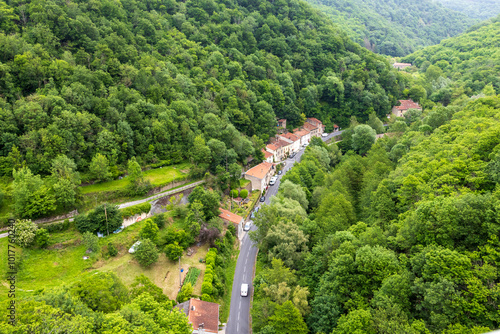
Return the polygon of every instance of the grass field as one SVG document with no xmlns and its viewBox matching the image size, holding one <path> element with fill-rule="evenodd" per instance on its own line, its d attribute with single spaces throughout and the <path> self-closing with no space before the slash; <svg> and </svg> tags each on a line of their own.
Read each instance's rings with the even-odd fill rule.
<svg viewBox="0 0 500 334">
<path fill-rule="evenodd" d="M 182 163 L 180 164 L 144 171 L 143 174 L 146 180 L 149 180 L 154 187 L 166 185 L 176 179 L 187 175 L 191 166 L 189 163 Z M 128 177 L 125 177 L 120 180 L 115 180 L 79 187 L 82 194 L 117 191 L 125 188 L 129 183 Z"/>
<path fill-rule="evenodd" d="M 136 276 L 144 274 L 160 287 L 169 298 L 175 299 L 179 287 L 178 262 L 170 262 L 161 251 L 158 262 L 148 268 L 141 267 L 128 252 L 129 247 L 139 238 L 139 232 L 145 221 L 141 221 L 126 228 L 123 232 L 100 239 L 101 253 L 84 260 L 86 247 L 81 244 L 81 234 L 73 227 L 66 231 L 51 234 L 49 245 L 47 249 L 21 249 L 16 246 L 16 261 L 19 266 L 17 279 L 17 296 L 22 297 L 41 289 L 48 289 L 65 284 L 69 285 L 81 279 L 82 273 L 96 270 L 101 271 L 114 271 L 126 285 L 130 286 Z M 190 257 L 184 255 L 181 259 L 181 265 L 184 271 L 181 275 L 186 275 L 189 268 L 193 266 L 201 270 L 203 275 L 205 264 L 199 262 L 199 258 L 204 258 L 208 249 L 207 244 L 200 247 L 192 247 L 196 250 Z M 3 255 L 0 270 L 0 301 L 7 298 L 8 285 L 6 280 L 7 266 L 7 259 Z M 111 241 L 117 248 L 119 252 L 115 258 L 107 256 L 107 245 Z M 1 251 L 7 253 L 8 238 L 1 238 L 0 243 Z M 194 290 L 194 295 L 201 295 L 201 279 L 199 278 Z M 183 223 L 174 219 L 172 225 L 179 227 Z"/>
</svg>

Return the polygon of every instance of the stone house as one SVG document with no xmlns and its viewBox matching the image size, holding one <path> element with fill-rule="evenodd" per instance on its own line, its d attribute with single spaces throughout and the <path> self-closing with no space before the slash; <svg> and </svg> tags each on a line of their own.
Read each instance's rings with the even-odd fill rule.
<svg viewBox="0 0 500 334">
<path fill-rule="evenodd" d="M 189 321 L 192 325 L 194 329 L 192 333 L 196 334 L 207 333 L 215 334 L 219 333 L 219 304 L 214 303 L 210 302 L 202 301 L 198 299 L 191 298 L 191 299 L 183 303 L 174 306 L 179 309 L 187 315 Z"/>
<path fill-rule="evenodd" d="M 225 223 L 229 224 L 233 224 L 236 230 L 238 238 L 243 232 L 244 218 L 227 210 L 220 208 L 219 209 L 221 213 L 219 216 Z"/>
<path fill-rule="evenodd" d="M 245 172 L 244 178 L 251 181 L 252 186 L 252 190 L 259 190 L 261 193 L 265 189 L 271 178 L 274 173 L 274 164 L 267 162 L 262 162 L 262 163 L 252 168 Z"/>
<path fill-rule="evenodd" d="M 394 106 L 392 109 L 392 114 L 393 114 L 398 117 L 403 117 L 406 112 L 410 109 L 416 109 L 421 111 L 422 107 L 417 103 L 410 99 L 408 100 L 399 100 L 400 104 L 399 106 Z"/>
</svg>

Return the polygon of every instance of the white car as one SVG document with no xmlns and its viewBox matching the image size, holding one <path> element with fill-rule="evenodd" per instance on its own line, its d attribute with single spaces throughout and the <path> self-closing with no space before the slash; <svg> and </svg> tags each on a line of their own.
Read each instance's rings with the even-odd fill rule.
<svg viewBox="0 0 500 334">
<path fill-rule="evenodd" d="M 322 137 L 327 137 L 328 135 L 328 133 L 322 133 Z"/>
<path fill-rule="evenodd" d="M 141 241 L 136 241 L 138 242 L 135 242 L 129 250 L 129 254 L 130 252 L 131 254 L 135 252 L 137 248 L 141 243 Z"/>
<path fill-rule="evenodd" d="M 241 286 L 241 296 L 245 297 L 249 295 L 248 294 L 249 285 L 244 283 Z"/>
<path fill-rule="evenodd" d="M 271 177 L 269 184 L 270 186 L 271 184 L 271 186 L 275 184 L 277 180 L 277 178 L 278 177 L 275 176 Z"/>
<path fill-rule="evenodd" d="M 251 227 L 251 223 L 253 222 L 249 221 L 244 225 L 244 226 L 243 230 L 245 231 L 249 231 Z"/>
</svg>

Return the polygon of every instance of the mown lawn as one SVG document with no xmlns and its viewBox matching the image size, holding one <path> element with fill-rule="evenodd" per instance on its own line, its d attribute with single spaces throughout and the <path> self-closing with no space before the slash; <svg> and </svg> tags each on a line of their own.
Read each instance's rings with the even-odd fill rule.
<svg viewBox="0 0 500 334">
<path fill-rule="evenodd" d="M 192 164 L 186 163 L 183 163 L 175 165 L 160 168 L 148 170 L 143 173 L 145 179 L 150 181 L 154 187 L 165 185 L 173 181 L 177 178 L 187 175 L 187 174 Z M 79 187 L 82 194 L 117 191 L 125 188 L 129 183 L 129 179 L 126 177 L 120 180 L 115 180 Z"/>
</svg>

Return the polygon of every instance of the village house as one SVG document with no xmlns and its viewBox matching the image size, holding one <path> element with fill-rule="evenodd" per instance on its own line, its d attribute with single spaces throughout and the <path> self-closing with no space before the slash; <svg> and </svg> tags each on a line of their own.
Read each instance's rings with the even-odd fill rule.
<svg viewBox="0 0 500 334">
<path fill-rule="evenodd" d="M 301 130 L 295 129 L 293 133 L 295 135 L 300 139 L 300 144 L 301 146 L 309 143 L 311 138 L 310 133 L 309 131 L 305 130 Z"/>
<path fill-rule="evenodd" d="M 398 117 L 403 117 L 406 112 L 410 109 L 416 109 L 421 111 L 422 110 L 421 106 L 417 103 L 410 99 L 408 100 L 399 100 L 400 104 L 399 106 L 394 106 L 392 109 L 392 114 L 393 114 Z"/>
<path fill-rule="evenodd" d="M 290 143 L 290 147 L 289 152 L 290 154 L 295 153 L 297 153 L 300 149 L 300 138 L 295 135 L 291 133 L 287 133 L 285 134 L 279 135 L 279 137 L 280 139 L 289 143 Z"/>
<path fill-rule="evenodd" d="M 219 331 L 219 304 L 210 302 L 202 301 L 198 299 L 191 298 L 191 299 L 183 303 L 178 304 L 175 307 L 184 312 L 187 316 L 189 321 L 192 325 L 194 334 L 208 333 L 217 334 Z"/>
<path fill-rule="evenodd" d="M 333 129 L 334 127 L 334 131 L 339 131 L 340 129 L 338 125 L 334 124 Z"/>
<path fill-rule="evenodd" d="M 224 222 L 224 223 L 231 224 L 235 227 L 237 234 L 238 238 L 243 232 L 244 218 L 227 210 L 220 208 L 219 209 L 221 213 L 219 216 Z"/>
<path fill-rule="evenodd" d="M 321 137 L 321 136 L 324 131 L 325 126 L 323 125 L 321 121 L 315 118 L 307 118 L 303 128 L 311 132 L 311 136 Z"/>
<path fill-rule="evenodd" d="M 259 190 L 261 193 L 265 189 L 270 179 L 274 173 L 274 164 L 267 162 L 262 162 L 262 163 L 252 168 L 245 172 L 244 178 L 251 181 L 252 186 L 252 190 Z"/>
<path fill-rule="evenodd" d="M 264 161 L 271 163 L 273 163 L 273 159 L 274 157 L 273 153 L 267 151 L 263 149 L 261 149 L 261 150 L 264 155 Z"/>
<path fill-rule="evenodd" d="M 284 160 L 287 158 L 290 152 L 291 144 L 290 142 L 277 138 L 274 143 L 276 145 L 280 147 L 281 149 L 281 154 L 276 161 L 277 162 Z"/>
<path fill-rule="evenodd" d="M 273 162 L 276 162 L 278 158 L 281 154 L 281 148 L 276 145 L 272 143 L 266 145 L 265 150 L 273 155 Z"/>
<path fill-rule="evenodd" d="M 405 68 L 409 67 L 413 64 L 409 63 L 401 63 L 395 62 L 393 65 L 393 67 L 399 70 L 401 70 Z"/>
</svg>

